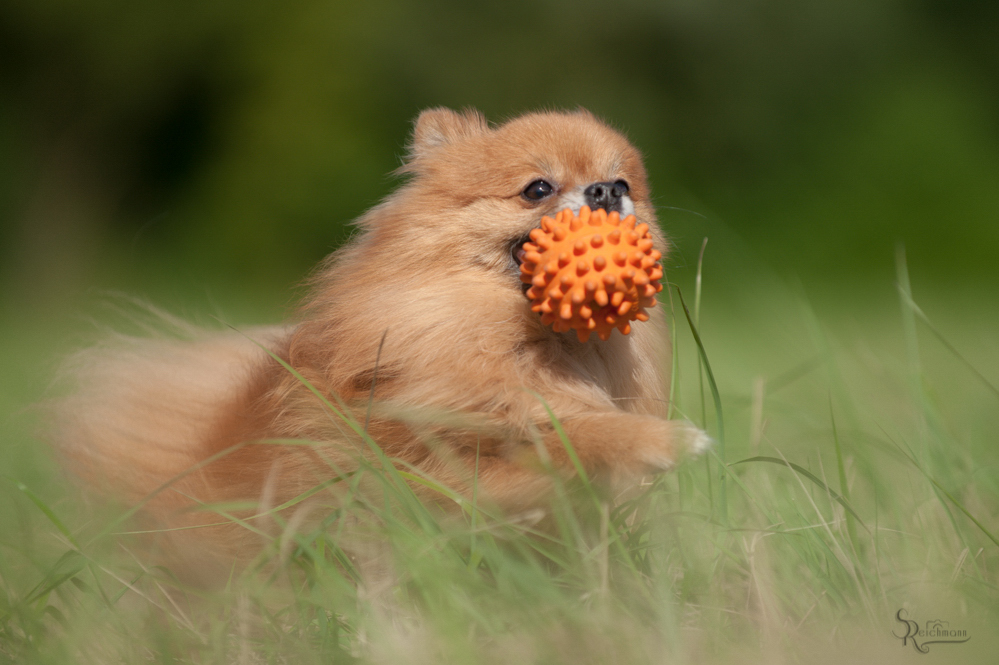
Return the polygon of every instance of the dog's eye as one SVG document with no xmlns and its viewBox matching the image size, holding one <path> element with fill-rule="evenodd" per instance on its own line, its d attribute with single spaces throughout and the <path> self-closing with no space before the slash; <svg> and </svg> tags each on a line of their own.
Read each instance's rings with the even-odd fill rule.
<svg viewBox="0 0 999 665">
<path fill-rule="evenodd" d="M 614 194 L 618 197 L 624 196 L 630 192 L 630 186 L 624 179 L 620 179 L 615 181 L 613 186 Z"/>
<path fill-rule="evenodd" d="M 546 180 L 536 180 L 531 183 L 523 190 L 522 195 L 525 198 L 532 201 L 538 201 L 549 196 L 554 192 L 554 188 Z"/>
</svg>

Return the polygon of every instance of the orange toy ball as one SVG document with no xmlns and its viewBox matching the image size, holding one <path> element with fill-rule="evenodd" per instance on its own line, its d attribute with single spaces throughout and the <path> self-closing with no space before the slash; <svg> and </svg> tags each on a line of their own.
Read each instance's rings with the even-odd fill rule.
<svg viewBox="0 0 999 665">
<path fill-rule="evenodd" d="M 585 343 L 593 332 L 606 341 L 615 327 L 624 335 L 631 331 L 630 321 L 650 319 L 644 309 L 656 306 L 656 294 L 664 288 L 658 280 L 662 278 L 661 253 L 654 248 L 647 224 L 637 224 L 633 214 L 622 220 L 617 212 L 607 213 L 602 208 L 593 211 L 584 205 L 577 216 L 569 208 L 560 212 L 553 218 L 544 216 L 540 227 L 530 232 L 530 240 L 523 245 L 524 254 L 521 266 L 521 281 L 532 286 L 525 293 L 532 303 L 532 311 L 541 313 L 542 323 L 551 325 L 557 333 L 575 329 L 580 340 Z"/>
</svg>

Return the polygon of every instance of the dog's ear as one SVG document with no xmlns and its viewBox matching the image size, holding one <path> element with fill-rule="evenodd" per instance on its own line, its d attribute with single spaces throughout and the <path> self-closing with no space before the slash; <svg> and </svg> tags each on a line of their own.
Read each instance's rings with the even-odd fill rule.
<svg viewBox="0 0 999 665">
<path fill-rule="evenodd" d="M 409 162 L 426 156 L 441 147 L 462 139 L 489 131 L 484 115 L 474 109 L 469 108 L 459 112 L 442 107 L 424 110 L 417 118 L 409 148 Z"/>
</svg>

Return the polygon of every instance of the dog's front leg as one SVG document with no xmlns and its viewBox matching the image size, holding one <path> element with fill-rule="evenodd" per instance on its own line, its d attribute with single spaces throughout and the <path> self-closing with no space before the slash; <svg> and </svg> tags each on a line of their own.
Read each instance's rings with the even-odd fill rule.
<svg viewBox="0 0 999 665">
<path fill-rule="evenodd" d="M 571 461 L 563 434 L 588 474 L 616 479 L 641 476 L 646 474 L 669 470 L 684 456 L 700 454 L 710 446 L 712 440 L 704 431 L 687 421 L 669 420 L 654 416 L 617 411 L 607 411 L 568 417 L 560 421 L 562 435 L 552 426 L 546 426 L 542 441 L 553 463 L 560 468 L 571 468 Z"/>
</svg>

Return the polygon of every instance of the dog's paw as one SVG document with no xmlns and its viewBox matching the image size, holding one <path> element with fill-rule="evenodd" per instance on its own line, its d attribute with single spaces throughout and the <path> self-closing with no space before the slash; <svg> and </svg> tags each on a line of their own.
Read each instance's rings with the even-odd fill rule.
<svg viewBox="0 0 999 665">
<path fill-rule="evenodd" d="M 675 421 L 678 452 L 683 456 L 697 457 L 703 454 L 714 445 L 715 441 L 703 430 L 688 421 Z"/>
<path fill-rule="evenodd" d="M 642 456 L 642 461 L 657 471 L 667 471 L 673 469 L 682 459 L 698 456 L 705 452 L 714 444 L 714 440 L 703 430 L 688 421 L 673 420 L 663 422 L 665 432 L 658 438 L 657 445 L 647 448 Z"/>
</svg>

